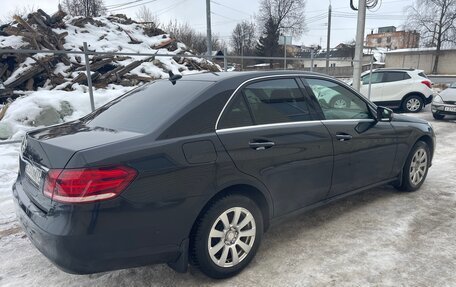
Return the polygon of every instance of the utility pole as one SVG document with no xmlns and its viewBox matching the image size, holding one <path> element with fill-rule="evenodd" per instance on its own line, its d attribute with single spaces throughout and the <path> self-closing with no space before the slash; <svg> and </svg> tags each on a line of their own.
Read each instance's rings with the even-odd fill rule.
<svg viewBox="0 0 456 287">
<path fill-rule="evenodd" d="M 312 46 L 311 51 L 311 64 L 310 71 L 313 72 L 314 64 L 314 49 Z"/>
<path fill-rule="evenodd" d="M 364 35 L 366 15 L 366 0 L 360 0 L 358 10 L 357 31 L 356 38 L 355 55 L 354 60 L 353 83 L 353 88 L 358 91 L 360 90 L 360 80 L 362 69 L 363 50 L 364 46 Z"/>
<path fill-rule="evenodd" d="M 287 54 L 287 38 L 288 37 L 284 36 L 284 70 L 288 69 L 287 68 L 287 58 L 286 60 Z"/>
<path fill-rule="evenodd" d="M 331 24 L 331 14 L 332 8 L 330 3 L 328 10 L 328 23 L 327 38 L 327 42 L 326 59 L 326 74 L 329 74 L 329 66 L 330 48 L 330 42 Z"/>
<path fill-rule="evenodd" d="M 212 50 L 211 27 L 211 13 L 210 4 L 210 0 L 206 0 L 206 9 L 207 27 L 207 54 L 209 58 L 210 60 L 212 55 Z"/>
<path fill-rule="evenodd" d="M 241 50 L 241 71 L 245 70 L 244 69 L 244 35 L 242 35 Z"/>
</svg>

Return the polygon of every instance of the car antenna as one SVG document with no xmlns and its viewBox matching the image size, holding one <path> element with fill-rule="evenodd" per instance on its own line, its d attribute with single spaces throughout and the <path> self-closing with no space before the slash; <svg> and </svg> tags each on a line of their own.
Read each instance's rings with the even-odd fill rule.
<svg viewBox="0 0 456 287">
<path fill-rule="evenodd" d="M 169 79 L 173 85 L 175 85 L 177 80 L 181 79 L 182 77 L 182 75 L 178 74 L 177 75 L 175 74 L 171 71 L 168 72 L 169 76 Z"/>
</svg>

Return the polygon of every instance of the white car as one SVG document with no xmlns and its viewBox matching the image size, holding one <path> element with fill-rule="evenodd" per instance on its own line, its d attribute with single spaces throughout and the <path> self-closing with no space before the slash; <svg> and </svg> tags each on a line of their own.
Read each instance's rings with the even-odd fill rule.
<svg viewBox="0 0 456 287">
<path fill-rule="evenodd" d="M 384 69 L 377 69 L 372 72 L 370 100 L 379 105 L 394 108 L 399 108 L 406 112 L 416 113 L 422 110 L 424 106 L 431 103 L 434 93 L 432 89 L 432 83 L 427 77 L 422 70 L 410 69 Z M 368 97 L 370 70 L 361 75 L 361 85 L 360 92 L 366 97 Z"/>
</svg>

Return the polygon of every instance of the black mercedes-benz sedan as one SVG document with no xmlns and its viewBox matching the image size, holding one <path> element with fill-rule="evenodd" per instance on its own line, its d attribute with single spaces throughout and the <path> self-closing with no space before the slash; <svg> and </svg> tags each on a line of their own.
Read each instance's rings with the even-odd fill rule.
<svg viewBox="0 0 456 287">
<path fill-rule="evenodd" d="M 167 263 L 178 272 L 186 272 L 189 263 L 197 265 L 208 276 L 218 278 L 233 276 L 247 266 L 259 248 L 262 236 L 271 224 L 287 217 L 378 185 L 391 184 L 404 191 L 414 191 L 421 187 L 431 165 L 436 137 L 429 123 L 419 119 L 393 114 L 391 110 L 376 106 L 344 83 L 325 75 L 291 71 L 262 72 L 208 73 L 156 81 L 138 88 L 112 101 L 79 120 L 28 132 L 22 144 L 19 175 L 13 189 L 18 217 L 31 241 L 47 257 L 66 272 L 84 274 L 156 263 Z M 342 98 L 347 105 L 341 106 L 329 104 Z"/>
</svg>

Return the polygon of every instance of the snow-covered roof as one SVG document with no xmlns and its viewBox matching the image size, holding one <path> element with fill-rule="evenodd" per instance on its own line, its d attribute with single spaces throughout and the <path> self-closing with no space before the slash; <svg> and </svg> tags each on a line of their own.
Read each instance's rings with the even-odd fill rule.
<svg viewBox="0 0 456 287">
<path fill-rule="evenodd" d="M 436 49 L 436 47 L 429 47 L 427 48 L 413 48 L 399 49 L 387 51 L 386 53 L 390 54 L 391 53 L 397 53 L 414 52 L 428 52 L 435 51 Z M 456 49 L 440 49 L 443 51 L 456 51 Z"/>
</svg>

